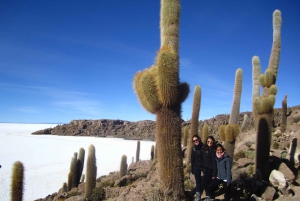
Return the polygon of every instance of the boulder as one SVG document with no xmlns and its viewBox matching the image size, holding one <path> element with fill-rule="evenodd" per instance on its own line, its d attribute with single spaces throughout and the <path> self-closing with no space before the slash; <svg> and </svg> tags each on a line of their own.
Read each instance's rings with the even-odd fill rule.
<svg viewBox="0 0 300 201">
<path fill-rule="evenodd" d="M 276 188 L 281 192 L 284 194 L 286 194 L 289 187 L 287 182 L 284 176 L 281 172 L 277 170 L 273 170 L 270 175 L 269 178 L 269 180 L 272 186 Z"/>
</svg>

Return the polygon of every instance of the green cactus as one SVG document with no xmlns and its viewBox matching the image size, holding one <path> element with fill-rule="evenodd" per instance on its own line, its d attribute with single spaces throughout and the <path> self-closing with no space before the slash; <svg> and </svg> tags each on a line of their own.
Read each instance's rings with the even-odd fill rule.
<svg viewBox="0 0 300 201">
<path fill-rule="evenodd" d="M 282 109 L 281 124 L 281 131 L 284 132 L 285 132 L 287 123 L 287 114 L 288 116 L 287 111 L 287 95 L 285 95 L 283 100 L 282 103 Z"/>
<path fill-rule="evenodd" d="M 88 155 L 86 169 L 86 175 L 85 192 L 85 196 L 88 200 L 89 199 L 92 193 L 96 186 L 97 169 L 96 162 L 95 148 L 92 144 L 89 146 Z"/>
<path fill-rule="evenodd" d="M 252 113 L 255 123 L 255 125 L 257 125 L 257 118 L 258 114 L 257 114 L 255 109 L 254 108 L 254 100 L 255 98 L 260 96 L 260 86 L 259 77 L 261 73 L 260 61 L 258 56 L 254 56 L 252 60 Z M 257 126 L 255 126 L 255 130 L 256 128 Z"/>
<path fill-rule="evenodd" d="M 193 145 L 192 138 L 192 137 L 194 134 L 198 134 L 198 127 L 199 117 L 201 102 L 201 89 L 199 85 L 197 85 L 196 87 L 195 85 L 194 93 L 193 106 L 191 122 L 190 137 L 187 139 L 189 140 L 187 154 L 187 161 L 185 162 L 189 163 L 191 160 L 191 153 Z"/>
<path fill-rule="evenodd" d="M 16 161 L 13 165 L 11 181 L 11 200 L 14 201 L 22 201 L 23 197 L 24 176 L 24 167 L 21 161 Z"/>
<path fill-rule="evenodd" d="M 154 157 L 154 152 L 155 148 L 153 144 L 151 147 L 150 157 L 151 155 L 151 161 L 153 161 Z"/>
<path fill-rule="evenodd" d="M 270 59 L 269 61 L 269 65 L 264 74 L 260 75 L 259 78 L 260 83 L 263 88 L 263 92 L 262 96 L 253 98 L 254 111 L 257 115 L 256 121 L 257 133 L 256 145 L 255 166 L 255 170 L 260 171 L 264 180 L 268 180 L 269 176 L 269 155 L 271 143 L 271 136 L 273 128 L 274 112 L 275 96 L 277 92 L 277 88 L 275 84 L 277 79 L 278 67 L 280 52 L 281 37 L 280 32 L 282 20 L 281 19 L 281 13 L 279 10 L 275 10 L 273 14 L 273 42 Z"/>
<path fill-rule="evenodd" d="M 72 187 L 73 177 L 72 172 L 69 172 L 68 177 L 68 181 L 67 190 L 68 192 L 71 191 Z"/>
<path fill-rule="evenodd" d="M 68 192 L 68 189 L 67 184 L 68 183 L 64 182 L 62 188 L 62 193 L 64 193 Z"/>
<path fill-rule="evenodd" d="M 225 148 L 228 155 L 233 158 L 234 154 L 234 149 L 236 137 L 238 136 L 239 132 L 239 128 L 238 124 L 232 124 L 234 125 L 228 124 L 226 126 L 224 125 L 220 125 L 218 129 L 220 137 L 224 142 L 224 148 Z"/>
<path fill-rule="evenodd" d="M 240 127 L 240 132 L 241 134 L 244 130 L 245 129 L 248 118 L 248 115 L 246 114 L 244 114 L 243 122 L 241 128 Z"/>
<path fill-rule="evenodd" d="M 189 136 L 188 131 L 188 126 L 185 126 L 183 130 L 183 146 L 186 147 L 187 146 L 188 136 Z"/>
<path fill-rule="evenodd" d="M 235 140 L 240 130 L 238 124 L 237 126 L 240 109 L 240 103 L 242 88 L 242 68 L 241 70 L 240 68 L 236 70 L 235 78 L 234 91 L 233 101 L 231 111 L 229 122 L 226 126 L 222 125 L 219 128 L 219 133 L 221 138 L 224 142 L 224 148 L 225 148 L 228 155 L 233 158 L 234 154 L 235 142 Z"/>
<path fill-rule="evenodd" d="M 136 74 L 134 78 L 134 89 L 140 102 L 145 109 L 151 113 L 156 114 L 156 144 L 158 155 L 158 170 L 161 183 L 165 193 L 165 200 L 181 200 L 185 198 L 184 192 L 182 154 L 181 153 L 181 104 L 187 97 L 189 93 L 189 87 L 187 83 L 180 83 L 179 78 L 179 62 L 178 45 L 180 4 L 178 0 L 161 0 L 161 19 L 160 23 L 161 33 L 161 46 L 156 59 L 156 64 L 150 68 Z"/>
<path fill-rule="evenodd" d="M 127 166 L 128 168 L 127 161 L 127 156 L 125 155 L 124 154 L 121 158 L 120 169 L 119 174 L 120 178 L 121 178 L 126 175 L 127 171 Z"/>
<path fill-rule="evenodd" d="M 140 142 L 138 139 L 137 143 L 136 156 L 136 161 L 137 163 L 140 159 Z"/>
<path fill-rule="evenodd" d="M 208 136 L 209 132 L 208 134 L 209 129 L 208 128 L 208 124 L 206 123 L 204 123 L 202 130 L 202 136 L 201 134 L 202 142 L 206 142 L 206 140 Z"/>
<path fill-rule="evenodd" d="M 69 185 L 71 189 L 75 187 L 76 187 L 77 175 L 77 166 L 76 168 L 77 157 L 74 155 L 71 160 L 70 168 L 70 172 L 72 176 L 71 183 L 71 185 L 68 184 L 68 187 Z"/>
<path fill-rule="evenodd" d="M 76 182 L 76 186 L 77 188 L 80 182 L 80 180 L 83 170 L 84 164 L 85 152 L 84 148 L 81 147 L 79 151 L 79 153 L 76 163 L 76 172 L 77 170 L 76 175 L 77 173 L 76 180 L 77 178 Z"/>
<path fill-rule="evenodd" d="M 229 122 L 229 124 L 237 124 L 240 111 L 240 102 L 242 90 L 242 69 L 240 68 L 236 70 L 235 80 L 234 89 L 234 93 L 232 105 L 230 117 Z"/>
</svg>

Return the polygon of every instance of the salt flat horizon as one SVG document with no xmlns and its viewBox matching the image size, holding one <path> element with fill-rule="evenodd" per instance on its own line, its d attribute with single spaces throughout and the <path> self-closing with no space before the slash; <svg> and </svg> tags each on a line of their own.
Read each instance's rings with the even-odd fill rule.
<svg viewBox="0 0 300 201">
<path fill-rule="evenodd" d="M 85 161 L 87 157 L 89 144 L 93 144 L 96 150 L 97 168 L 97 177 L 108 174 L 114 171 L 118 171 L 122 154 L 127 155 L 127 163 L 130 164 L 136 153 L 136 140 L 126 140 L 118 138 L 104 138 L 88 136 L 89 137 L 77 136 L 35 135 L 31 135 L 32 132 L 50 127 L 54 127 L 58 124 L 0 123 L 0 165 L 3 165 L 0 169 L 0 201 L 10 200 L 10 182 L 12 166 L 14 162 L 19 161 L 23 163 L 25 170 L 24 174 L 25 178 L 24 193 L 23 200 L 27 201 L 31 201 L 39 198 L 43 198 L 50 194 L 57 192 L 64 182 L 67 182 L 67 178 L 69 171 L 71 159 L 76 151 L 77 153 L 82 146 L 86 150 Z M 150 141 L 141 141 L 140 160 L 149 160 L 151 147 L 156 142 Z M 86 171 L 84 166 L 83 174 Z"/>
</svg>

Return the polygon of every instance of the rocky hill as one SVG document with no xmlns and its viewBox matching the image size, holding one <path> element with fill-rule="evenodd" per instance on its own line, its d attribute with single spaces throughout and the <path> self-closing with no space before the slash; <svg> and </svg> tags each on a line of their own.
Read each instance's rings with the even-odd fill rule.
<svg viewBox="0 0 300 201">
<path fill-rule="evenodd" d="M 108 137 L 112 137 L 128 139 L 135 140 L 155 140 L 155 122 L 149 120 L 133 122 L 129 121 L 119 120 L 114 120 L 103 119 L 99 120 L 74 120 L 67 124 L 59 125 L 53 128 L 48 128 L 31 133 L 35 135 L 42 134 L 60 135 L 67 136 L 87 136 Z M 214 136 L 219 140 L 218 131 L 218 127 L 223 124 L 227 124 L 229 120 L 229 114 L 221 114 L 216 116 L 209 119 L 203 121 L 199 121 L 199 132 L 200 134 L 204 123 L 207 123 L 209 128 L 209 134 Z M 244 131 L 250 130 L 254 128 L 254 121 L 251 112 L 242 112 L 239 117 L 238 123 L 240 126 L 243 122 L 244 116 L 246 113 L 248 116 L 245 127 Z M 275 109 L 274 126 L 279 126 L 281 119 L 281 109 Z M 287 108 L 289 112 L 298 108 L 299 110 L 300 106 L 294 106 L 296 107 Z M 183 121 L 182 124 L 184 126 L 191 124 L 189 121 Z"/>
</svg>

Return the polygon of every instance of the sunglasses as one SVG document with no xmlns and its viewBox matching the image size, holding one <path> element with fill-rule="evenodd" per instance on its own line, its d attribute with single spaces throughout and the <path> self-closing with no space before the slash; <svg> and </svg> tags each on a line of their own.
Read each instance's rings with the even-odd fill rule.
<svg viewBox="0 0 300 201">
<path fill-rule="evenodd" d="M 208 140 L 207 143 L 212 143 L 212 141 Z"/>
<path fill-rule="evenodd" d="M 192 141 L 194 142 L 199 142 L 199 140 L 197 139 L 195 140 Z"/>
</svg>

